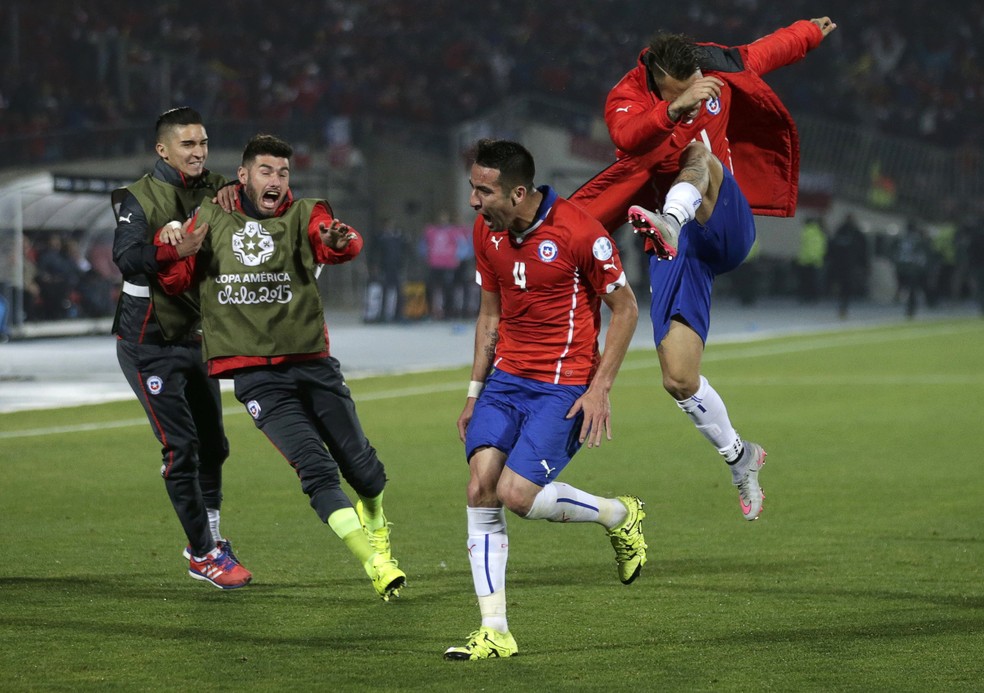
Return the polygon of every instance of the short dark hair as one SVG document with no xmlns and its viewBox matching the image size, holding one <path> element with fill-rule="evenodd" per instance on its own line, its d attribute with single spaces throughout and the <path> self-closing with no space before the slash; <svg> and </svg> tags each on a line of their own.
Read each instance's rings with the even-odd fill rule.
<svg viewBox="0 0 984 693">
<path fill-rule="evenodd" d="M 652 79 L 657 83 L 662 82 L 667 75 L 677 80 L 685 81 L 695 73 L 700 66 L 701 50 L 691 38 L 682 34 L 673 34 L 661 31 L 651 39 L 645 59 Z"/>
<path fill-rule="evenodd" d="M 158 142 L 162 141 L 166 131 L 180 126 L 196 124 L 203 124 L 202 118 L 199 112 L 192 108 L 185 106 L 170 109 L 161 114 L 157 119 L 155 127 L 155 135 Z"/>
<path fill-rule="evenodd" d="M 482 139 L 476 144 L 474 162 L 478 165 L 486 168 L 495 169 L 500 172 L 499 180 L 502 187 L 510 189 L 521 185 L 530 190 L 534 189 L 535 166 L 533 157 L 527 149 L 518 143 L 506 140 Z"/>
<path fill-rule="evenodd" d="M 251 138 L 244 149 L 242 159 L 242 165 L 245 167 L 252 163 L 258 156 L 267 155 L 289 159 L 293 155 L 293 150 L 290 144 L 283 140 L 275 136 L 267 134 L 258 134 Z"/>
</svg>

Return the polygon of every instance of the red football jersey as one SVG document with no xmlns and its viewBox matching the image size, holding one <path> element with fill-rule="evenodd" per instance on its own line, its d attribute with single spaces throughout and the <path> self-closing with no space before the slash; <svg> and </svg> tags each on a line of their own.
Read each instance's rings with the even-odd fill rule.
<svg viewBox="0 0 984 693">
<path fill-rule="evenodd" d="M 545 195 L 536 222 L 520 239 L 507 232 L 492 233 L 481 217 L 477 217 L 473 230 L 477 279 L 483 290 L 499 293 L 501 304 L 494 367 L 514 375 L 545 382 L 569 385 L 587 385 L 594 373 L 599 359 L 600 296 L 627 284 L 616 245 L 601 224 L 575 205 L 560 197 L 548 187 L 541 187 Z"/>
</svg>

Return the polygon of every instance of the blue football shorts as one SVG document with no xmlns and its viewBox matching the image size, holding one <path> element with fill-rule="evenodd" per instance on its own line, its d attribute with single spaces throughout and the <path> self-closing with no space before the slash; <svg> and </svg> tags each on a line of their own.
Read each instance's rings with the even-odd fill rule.
<svg viewBox="0 0 984 693">
<path fill-rule="evenodd" d="M 649 273 L 652 298 L 650 311 L 655 344 L 659 345 L 668 331 L 671 319 L 678 315 L 706 341 L 709 328 L 711 294 L 714 278 L 739 266 L 747 256 L 755 240 L 754 218 L 748 203 L 730 171 L 724 168 L 724 178 L 714 210 L 706 225 L 702 225 L 694 219 L 681 229 L 677 258 L 670 260 L 660 260 L 654 255 L 650 256 Z"/>
<path fill-rule="evenodd" d="M 466 431 L 465 449 L 468 460 L 479 447 L 493 447 L 507 454 L 506 466 L 514 472 L 540 486 L 556 480 L 581 445 L 578 439 L 583 419 L 582 413 L 570 419 L 565 418 L 572 405 L 587 389 L 586 385 L 559 385 L 537 381 L 494 370 L 486 381 L 485 387 L 476 402 L 471 420 Z"/>
</svg>

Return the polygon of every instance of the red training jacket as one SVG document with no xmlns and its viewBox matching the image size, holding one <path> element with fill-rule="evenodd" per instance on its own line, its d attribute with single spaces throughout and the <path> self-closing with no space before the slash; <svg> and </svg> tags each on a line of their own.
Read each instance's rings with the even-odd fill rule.
<svg viewBox="0 0 984 693">
<path fill-rule="evenodd" d="M 720 99 L 704 103 L 694 121 L 672 123 L 667 113 L 669 104 L 649 87 L 647 62 L 648 47 L 639 54 L 638 65 L 624 76 L 609 92 L 604 115 L 619 159 L 570 197 L 587 208 L 608 227 L 624 223 L 627 206 L 644 203 L 637 197 L 655 180 L 663 195 L 679 168 L 679 155 L 692 140 L 704 141 L 718 158 L 731 169 L 755 214 L 791 217 L 795 212 L 798 190 L 799 160 L 798 135 L 791 115 L 761 76 L 775 69 L 799 61 L 824 39 L 820 28 L 808 20 L 802 20 L 746 45 L 731 48 L 711 43 L 701 43 L 707 54 L 701 73 L 718 77 L 725 83 Z"/>
</svg>

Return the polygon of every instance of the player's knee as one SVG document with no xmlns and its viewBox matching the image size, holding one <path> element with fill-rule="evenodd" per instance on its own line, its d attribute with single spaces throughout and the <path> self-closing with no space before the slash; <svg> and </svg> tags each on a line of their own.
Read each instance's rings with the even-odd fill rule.
<svg viewBox="0 0 984 693">
<path fill-rule="evenodd" d="M 474 477 L 470 479 L 467 489 L 467 498 L 469 507 L 494 507 L 498 505 L 498 498 L 495 486 L 484 483 L 482 478 Z"/>
<path fill-rule="evenodd" d="M 698 390 L 700 385 L 699 376 L 695 378 L 688 374 L 678 374 L 670 372 L 664 372 L 662 383 L 665 391 L 677 401 L 681 401 L 692 397 Z"/>
<path fill-rule="evenodd" d="M 529 513 L 540 487 L 533 485 L 517 475 L 509 474 L 501 478 L 496 490 L 498 499 L 508 510 L 522 517 L 526 517 Z"/>
<path fill-rule="evenodd" d="M 520 517 L 526 517 L 532 508 L 534 498 L 516 489 L 508 489 L 499 491 L 499 499 L 503 506 Z"/>
</svg>

